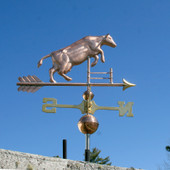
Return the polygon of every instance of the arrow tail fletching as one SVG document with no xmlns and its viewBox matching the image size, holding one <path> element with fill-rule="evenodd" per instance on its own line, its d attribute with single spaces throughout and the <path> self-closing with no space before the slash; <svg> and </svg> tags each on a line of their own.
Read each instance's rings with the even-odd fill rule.
<svg viewBox="0 0 170 170">
<path fill-rule="evenodd" d="M 38 82 L 42 82 L 38 77 L 34 75 L 32 76 L 28 75 L 26 78 L 26 76 L 20 77 L 17 79 L 21 82 L 25 82 L 23 83 L 28 82 L 34 82 L 34 83 Z M 22 87 L 21 85 L 18 89 L 18 91 L 28 92 L 32 92 L 33 93 L 40 89 L 42 87 L 38 86 L 34 86 L 24 85 Z"/>
</svg>

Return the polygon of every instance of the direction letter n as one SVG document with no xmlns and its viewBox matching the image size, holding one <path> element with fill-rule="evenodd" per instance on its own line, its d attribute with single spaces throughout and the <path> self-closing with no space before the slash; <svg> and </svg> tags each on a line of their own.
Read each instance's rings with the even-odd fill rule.
<svg viewBox="0 0 170 170">
<path fill-rule="evenodd" d="M 127 117 L 133 117 L 132 109 L 132 105 L 135 103 L 131 102 L 128 102 L 124 107 L 125 102 L 123 102 L 119 101 L 118 104 L 120 107 L 118 108 L 119 112 L 119 116 L 124 116 L 127 112 Z"/>
</svg>

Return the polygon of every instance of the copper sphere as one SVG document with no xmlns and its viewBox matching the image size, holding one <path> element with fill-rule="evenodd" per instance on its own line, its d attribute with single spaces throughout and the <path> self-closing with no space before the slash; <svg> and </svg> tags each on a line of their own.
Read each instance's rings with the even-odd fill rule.
<svg viewBox="0 0 170 170">
<path fill-rule="evenodd" d="M 89 98 L 90 95 L 90 100 L 92 100 L 94 97 L 94 95 L 91 91 L 90 93 L 87 91 L 85 91 L 83 95 L 83 99 L 86 100 L 88 100 Z"/>
<path fill-rule="evenodd" d="M 84 134 L 93 134 L 98 128 L 99 124 L 96 118 L 93 116 L 89 114 L 86 115 L 82 117 L 81 118 L 78 123 L 78 127 L 81 133 L 82 132 Z"/>
</svg>

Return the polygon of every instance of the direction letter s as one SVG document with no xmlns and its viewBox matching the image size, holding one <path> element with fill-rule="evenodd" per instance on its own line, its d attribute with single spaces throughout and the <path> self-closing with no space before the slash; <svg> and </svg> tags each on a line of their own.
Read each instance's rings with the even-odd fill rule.
<svg viewBox="0 0 170 170">
<path fill-rule="evenodd" d="M 43 112 L 50 113 L 56 113 L 56 108 L 55 109 L 54 107 L 56 107 L 57 104 L 57 100 L 53 98 L 43 98 L 43 103 L 47 103 L 45 104 L 43 104 L 42 109 Z M 47 104 L 48 101 L 52 101 L 52 103 L 49 103 Z M 49 107 L 53 107 L 53 108 L 49 109 L 46 108 Z"/>
</svg>

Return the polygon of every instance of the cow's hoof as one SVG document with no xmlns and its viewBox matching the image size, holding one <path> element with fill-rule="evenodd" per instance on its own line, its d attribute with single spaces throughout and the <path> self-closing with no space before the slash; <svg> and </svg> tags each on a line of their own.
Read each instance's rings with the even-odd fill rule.
<svg viewBox="0 0 170 170">
<path fill-rule="evenodd" d="M 97 64 L 93 64 L 92 62 L 91 67 L 93 67 Z"/>
<path fill-rule="evenodd" d="M 54 80 L 50 80 L 51 83 L 58 83 Z"/>
<path fill-rule="evenodd" d="M 72 80 L 72 78 L 68 78 L 65 80 L 70 81 Z"/>
</svg>

